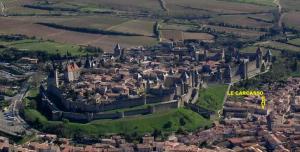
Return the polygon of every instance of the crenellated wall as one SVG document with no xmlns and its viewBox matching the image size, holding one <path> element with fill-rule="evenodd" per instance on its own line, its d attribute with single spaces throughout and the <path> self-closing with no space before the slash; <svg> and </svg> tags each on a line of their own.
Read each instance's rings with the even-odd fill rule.
<svg viewBox="0 0 300 152">
<path fill-rule="evenodd" d="M 56 96 L 60 101 L 64 108 L 69 112 L 74 112 L 78 111 L 83 112 L 87 112 L 94 113 L 107 111 L 111 110 L 127 108 L 144 105 L 146 99 L 146 104 L 151 104 L 158 103 L 166 101 L 169 101 L 173 99 L 175 94 L 173 90 L 163 90 L 161 95 L 154 96 L 148 95 L 145 100 L 145 97 L 141 96 L 142 97 L 124 99 L 115 101 L 111 103 L 105 104 L 92 104 L 86 103 L 82 101 L 73 101 L 69 99 L 65 99 L 63 95 L 62 94 L 60 89 L 55 87 L 56 86 L 51 86 L 50 88 L 49 86 L 47 92 L 52 95 Z"/>
<path fill-rule="evenodd" d="M 106 119 L 118 119 L 120 118 L 133 116 L 150 114 L 167 110 L 179 108 L 179 104 L 180 105 L 178 100 L 172 100 L 165 102 L 157 102 L 153 105 L 149 105 L 149 107 L 135 109 L 124 111 L 118 112 L 120 111 L 110 112 L 95 112 L 97 113 L 89 112 L 82 113 L 74 112 L 69 112 L 60 110 L 49 100 L 45 94 L 45 90 L 41 88 L 41 92 L 43 95 L 42 103 L 44 111 L 43 112 L 47 111 L 47 115 L 49 116 L 51 120 L 58 120 L 67 119 L 71 121 L 84 122 L 88 122 L 93 120 Z"/>
</svg>

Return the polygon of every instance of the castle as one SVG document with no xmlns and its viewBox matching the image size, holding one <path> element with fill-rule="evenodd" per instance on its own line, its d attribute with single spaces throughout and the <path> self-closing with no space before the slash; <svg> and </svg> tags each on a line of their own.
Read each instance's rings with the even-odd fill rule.
<svg viewBox="0 0 300 152">
<path fill-rule="evenodd" d="M 269 69 L 272 63 L 272 54 L 269 49 L 264 56 L 262 51 L 259 47 L 255 53 L 240 53 L 237 49 L 228 50 L 227 57 L 224 50 L 215 53 L 207 50 L 198 49 L 194 46 L 187 46 L 181 43 L 175 43 L 171 44 L 162 44 L 158 47 L 151 50 L 143 49 L 145 48 L 126 50 L 121 48 L 119 44 L 115 46 L 113 53 L 107 53 L 98 58 L 89 57 L 81 58 L 71 61 L 61 62 L 63 69 L 58 69 L 53 64 L 53 69 L 50 73 L 48 78 L 47 89 L 45 96 L 50 95 L 54 96 L 59 100 L 54 103 L 50 100 L 46 101 L 51 103 L 46 104 L 48 108 L 51 107 L 52 111 L 61 111 L 57 119 L 63 117 L 63 112 L 74 113 L 89 113 L 89 119 L 95 119 L 93 115 L 100 114 L 113 110 L 149 105 L 152 108 L 147 108 L 148 112 L 156 112 L 160 109 L 163 110 L 180 107 L 185 103 L 189 103 L 197 98 L 195 92 L 205 83 L 232 83 L 242 79 L 246 79 Z M 61 108 L 52 107 L 60 104 Z M 226 62 L 226 57 L 229 62 Z"/>
</svg>

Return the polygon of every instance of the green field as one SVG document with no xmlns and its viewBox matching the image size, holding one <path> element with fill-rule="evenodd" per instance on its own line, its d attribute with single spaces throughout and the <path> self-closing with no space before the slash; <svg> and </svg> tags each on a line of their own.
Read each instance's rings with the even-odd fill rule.
<svg viewBox="0 0 300 152">
<path fill-rule="evenodd" d="M 296 38 L 296 39 L 289 40 L 288 43 L 290 43 L 296 45 L 300 45 L 300 38 Z"/>
<path fill-rule="evenodd" d="M 133 33 L 141 35 L 149 36 L 153 36 L 153 30 L 154 22 L 150 21 L 142 20 L 129 20 L 131 21 L 125 22 L 123 23 L 109 28 L 113 31 L 123 32 L 125 31 L 129 33 Z"/>
<path fill-rule="evenodd" d="M 287 44 L 274 41 L 268 41 L 268 42 L 257 44 L 255 45 L 269 48 L 272 48 L 282 50 L 294 52 L 298 52 L 300 51 L 300 47 L 298 47 L 291 45 Z"/>
<path fill-rule="evenodd" d="M 226 90 L 227 92 L 228 85 L 220 84 L 212 84 L 214 85 L 210 85 L 206 88 L 205 89 L 201 89 L 199 93 L 199 97 L 197 102 L 196 104 L 201 107 L 210 110 L 217 111 L 221 109 L 223 105 L 223 101 L 225 96 Z"/>
<path fill-rule="evenodd" d="M 136 133 L 140 135 L 147 133 L 152 133 L 155 129 L 160 130 L 166 132 L 171 132 L 176 131 L 181 128 L 187 131 L 192 131 L 204 127 L 211 125 L 211 121 L 206 119 L 194 112 L 186 109 L 182 109 L 172 110 L 167 112 L 138 117 L 125 118 L 116 120 L 99 120 L 95 121 L 85 124 L 68 122 L 48 121 L 46 117 L 42 115 L 37 110 L 31 109 L 25 109 L 24 115 L 26 121 L 30 123 L 34 126 L 43 130 L 43 131 L 60 134 L 64 136 L 70 137 L 79 132 L 86 135 L 91 136 L 95 136 L 106 135 L 115 133 L 124 134 L 131 134 Z"/>
<path fill-rule="evenodd" d="M 0 45 L 4 45 L 4 46 L 12 48 L 16 48 L 22 51 L 44 51 L 50 54 L 55 54 L 60 53 L 58 54 L 64 55 L 68 52 L 72 54 L 73 55 L 78 55 L 85 54 L 85 52 L 80 52 L 79 49 L 80 47 L 76 45 L 65 44 L 51 41 L 40 40 L 32 39 L 24 39 L 26 40 L 12 41 L 10 42 L 0 41 Z"/>
</svg>

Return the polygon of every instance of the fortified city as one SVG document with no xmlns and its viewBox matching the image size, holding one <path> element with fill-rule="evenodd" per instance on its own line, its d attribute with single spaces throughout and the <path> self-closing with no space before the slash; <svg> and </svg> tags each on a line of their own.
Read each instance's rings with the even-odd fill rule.
<svg viewBox="0 0 300 152">
<path fill-rule="evenodd" d="M 106 0 L 0 0 L 0 152 L 296 152 L 300 151 L 300 30 L 299 13 L 300 1 L 290 0 Z"/>
</svg>

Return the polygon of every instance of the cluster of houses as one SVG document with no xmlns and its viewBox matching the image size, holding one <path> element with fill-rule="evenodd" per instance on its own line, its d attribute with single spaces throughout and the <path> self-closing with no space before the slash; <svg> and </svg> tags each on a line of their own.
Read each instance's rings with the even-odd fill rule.
<svg viewBox="0 0 300 152">
<path fill-rule="evenodd" d="M 272 53 L 268 51 L 263 52 L 259 47 L 255 53 L 250 53 L 244 54 L 235 49 L 226 50 L 229 53 L 225 54 L 225 50 L 207 50 L 196 45 L 186 44 L 182 42 L 166 42 L 151 48 L 142 48 L 126 50 L 117 44 L 112 53 L 106 53 L 97 58 L 88 55 L 84 58 L 80 58 L 66 61 L 58 61 L 53 64 L 53 68 L 48 77 L 47 90 L 47 94 L 56 96 L 65 110 L 71 112 L 88 112 L 95 113 L 123 108 L 127 108 L 147 104 L 153 104 L 177 100 L 179 105 L 183 102 L 187 103 L 191 101 L 195 92 L 204 83 L 230 83 L 244 79 L 269 69 L 272 62 Z M 56 103 L 47 105 L 55 105 Z"/>
<path fill-rule="evenodd" d="M 102 139 L 98 142 L 93 144 L 82 145 L 73 143 L 69 139 L 63 138 L 59 138 L 55 135 L 47 134 L 40 134 L 42 135 L 37 135 L 36 139 L 32 141 L 19 145 L 15 144 L 9 144 L 8 139 L 3 137 L 0 138 L 0 151 L 3 152 L 15 151 L 18 152 L 167 152 L 187 152 L 185 151 L 192 152 L 215 152 L 230 151 L 229 149 L 217 147 L 213 149 L 201 148 L 195 145 L 188 145 L 181 143 L 177 141 L 177 137 L 173 136 L 174 135 L 170 136 L 168 140 L 164 141 L 155 141 L 153 136 L 143 136 L 141 142 L 137 143 L 129 143 L 125 141 L 125 139 L 119 136 L 113 136 L 110 138 Z"/>
<path fill-rule="evenodd" d="M 221 121 L 212 128 L 205 130 L 201 130 L 189 135 L 181 135 L 177 138 L 180 142 L 190 144 L 204 144 L 229 148 L 235 151 L 243 151 L 247 150 L 255 152 L 266 151 L 284 152 L 295 151 L 299 151 L 300 141 L 299 124 L 299 108 L 300 78 L 289 78 L 284 86 L 275 83 L 270 86 L 266 84 L 263 90 L 266 96 L 267 100 L 265 109 L 261 109 L 260 102 L 260 97 L 252 96 L 245 96 L 240 99 L 230 98 L 225 102 Z"/>
</svg>

